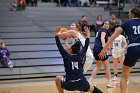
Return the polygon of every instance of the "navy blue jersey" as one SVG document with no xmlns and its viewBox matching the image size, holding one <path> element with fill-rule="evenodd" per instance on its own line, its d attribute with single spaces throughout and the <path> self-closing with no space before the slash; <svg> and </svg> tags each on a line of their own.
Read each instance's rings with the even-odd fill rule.
<svg viewBox="0 0 140 93">
<path fill-rule="evenodd" d="M 128 45 L 127 51 L 124 62 L 124 65 L 131 67 L 135 65 L 137 61 L 140 57 L 140 19 L 134 18 L 132 19 L 127 21 L 121 25 L 121 27 L 128 37 L 129 44 Z"/>
<path fill-rule="evenodd" d="M 105 44 L 108 40 L 108 33 L 106 28 L 100 28 L 97 33 L 96 36 L 95 40 L 94 47 L 102 47 L 101 38 L 101 33 L 104 32 L 106 33 L 105 40 Z"/>
<path fill-rule="evenodd" d="M 128 37 L 129 43 L 129 44 L 134 43 L 140 43 L 140 19 L 138 19 L 134 18 L 136 19 L 132 19 L 128 21 L 127 21 L 121 25 L 121 28 L 124 30 Z"/>
<path fill-rule="evenodd" d="M 68 53 L 63 47 L 60 42 L 59 38 L 56 36 L 55 37 L 57 46 L 59 50 L 59 51 L 63 58 L 64 64 L 66 75 L 66 81 L 73 80 L 75 80 L 80 79 L 84 77 L 83 72 L 83 66 L 85 62 L 86 53 L 89 43 L 89 38 L 86 38 L 85 45 L 77 56 L 77 54 L 68 54 Z"/>
</svg>

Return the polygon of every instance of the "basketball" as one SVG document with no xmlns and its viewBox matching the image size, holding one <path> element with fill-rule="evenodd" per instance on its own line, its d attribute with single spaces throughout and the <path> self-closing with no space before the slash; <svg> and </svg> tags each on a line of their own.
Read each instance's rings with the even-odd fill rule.
<svg viewBox="0 0 140 93">
<path fill-rule="evenodd" d="M 63 34 L 59 36 L 60 39 L 65 40 L 67 37 L 68 39 L 68 34 Z M 68 31 L 67 29 L 62 27 L 62 28 L 59 29 L 58 33 L 64 33 Z"/>
</svg>

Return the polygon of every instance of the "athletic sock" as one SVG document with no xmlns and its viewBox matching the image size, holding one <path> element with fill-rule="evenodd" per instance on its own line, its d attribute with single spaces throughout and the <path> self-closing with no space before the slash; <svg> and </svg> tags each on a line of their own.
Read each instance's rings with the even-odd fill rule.
<svg viewBox="0 0 140 93">
<path fill-rule="evenodd" d="M 107 83 L 112 82 L 112 81 L 113 80 L 109 79 L 108 78 Z"/>
<path fill-rule="evenodd" d="M 101 90 L 94 86 L 94 89 L 92 93 L 103 93 Z"/>
<path fill-rule="evenodd" d="M 91 78 L 90 76 L 89 80 L 93 80 L 95 78 Z"/>
<path fill-rule="evenodd" d="M 119 74 L 115 74 L 113 75 L 117 77 L 118 75 Z"/>
</svg>

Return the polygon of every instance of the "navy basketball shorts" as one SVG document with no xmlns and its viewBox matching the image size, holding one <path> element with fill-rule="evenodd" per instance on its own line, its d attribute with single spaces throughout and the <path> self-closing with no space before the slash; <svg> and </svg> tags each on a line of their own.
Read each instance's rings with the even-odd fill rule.
<svg viewBox="0 0 140 93">
<path fill-rule="evenodd" d="M 140 46 L 134 46 L 132 47 L 128 47 L 127 52 L 125 56 L 124 64 L 125 66 L 129 66 L 130 67 L 135 66 L 136 63 L 139 58 L 140 60 Z"/>
<path fill-rule="evenodd" d="M 95 58 L 95 60 L 99 60 L 104 61 L 108 59 L 108 55 L 105 55 L 107 56 L 102 59 L 98 58 L 100 57 L 98 56 L 102 49 L 102 47 L 94 47 L 93 50 L 93 54 Z"/>
<path fill-rule="evenodd" d="M 66 80 L 68 81 L 62 80 L 61 83 L 61 87 L 65 89 L 65 90 L 72 91 L 78 90 L 81 91 L 87 92 L 89 90 L 90 86 L 87 80 L 85 79 L 87 78 L 81 78 L 83 79 L 73 80 L 68 80 L 70 81 Z"/>
</svg>

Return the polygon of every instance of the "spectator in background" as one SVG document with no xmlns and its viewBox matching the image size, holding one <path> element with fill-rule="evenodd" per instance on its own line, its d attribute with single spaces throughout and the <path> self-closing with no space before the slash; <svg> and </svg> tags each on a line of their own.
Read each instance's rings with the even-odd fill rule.
<svg viewBox="0 0 140 93">
<path fill-rule="evenodd" d="M 61 5 L 60 0 L 54 0 L 54 2 L 55 2 L 57 7 L 60 7 Z"/>
<path fill-rule="evenodd" d="M 31 6 L 36 7 L 37 7 L 37 4 L 38 0 L 31 0 Z"/>
<path fill-rule="evenodd" d="M 103 24 L 103 19 L 102 19 L 102 16 L 100 15 L 97 16 L 96 25 L 95 25 L 95 29 L 97 30 L 95 32 L 97 32 L 102 27 L 102 24 Z M 95 34 L 96 34 L 96 33 Z"/>
<path fill-rule="evenodd" d="M 110 21 L 110 28 L 109 33 L 111 36 L 114 32 L 116 24 L 117 25 L 121 25 L 122 23 L 122 21 L 121 20 L 117 18 L 115 14 L 111 14 L 110 19 L 109 23 Z"/>
<path fill-rule="evenodd" d="M 90 7 L 90 3 L 89 0 L 81 0 L 81 6 L 83 7 L 87 6 L 85 7 Z"/>
<path fill-rule="evenodd" d="M 67 6 L 72 7 L 72 1 L 71 0 L 67 0 Z"/>
<path fill-rule="evenodd" d="M 84 14 L 81 18 L 81 20 L 79 20 L 79 23 L 82 29 L 82 31 L 84 31 L 84 27 L 88 26 L 87 16 L 85 15 Z"/>
<path fill-rule="evenodd" d="M 82 30 L 83 31 L 84 31 L 84 27 L 89 27 L 91 32 L 92 30 L 95 34 L 96 32 L 95 25 L 89 25 L 87 20 L 87 16 L 85 15 L 84 14 L 81 18 L 81 20 L 79 20 L 79 25 L 81 26 Z"/>
<path fill-rule="evenodd" d="M 91 7 L 92 6 L 93 6 L 97 4 L 96 0 L 90 0 Z"/>
<path fill-rule="evenodd" d="M 17 3 L 17 10 L 25 10 L 26 5 L 26 1 L 24 0 L 17 0 L 16 5 Z"/>
<path fill-rule="evenodd" d="M 24 0 L 15 0 L 15 1 L 10 3 L 10 10 L 13 11 L 18 11 L 25 10 L 26 5 L 26 1 Z"/>
<path fill-rule="evenodd" d="M 26 6 L 29 6 L 31 0 L 25 0 L 26 2 Z"/>
<path fill-rule="evenodd" d="M 81 0 L 76 0 L 76 5 L 77 7 L 81 7 Z"/>
<path fill-rule="evenodd" d="M 55 0 L 55 1 L 57 4 L 57 6 L 61 6 L 66 7 L 67 6 L 71 7 L 72 5 L 72 1 L 70 0 Z"/>
<path fill-rule="evenodd" d="M 3 66 L 6 67 L 12 68 L 13 66 L 12 62 L 10 60 L 10 53 L 8 49 L 7 49 L 5 44 L 1 39 L 0 46 L 0 61 Z"/>
</svg>

